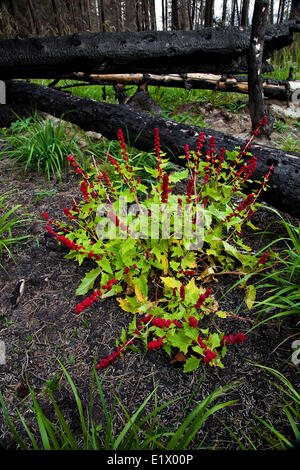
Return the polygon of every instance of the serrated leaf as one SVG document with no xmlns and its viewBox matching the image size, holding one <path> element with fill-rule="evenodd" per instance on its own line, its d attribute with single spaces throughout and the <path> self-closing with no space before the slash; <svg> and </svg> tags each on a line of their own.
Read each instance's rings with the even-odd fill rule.
<svg viewBox="0 0 300 470">
<path fill-rule="evenodd" d="M 99 265 L 98 267 L 94 269 L 87 273 L 81 282 L 76 291 L 76 295 L 85 295 L 93 286 L 96 279 L 99 275 L 101 271 L 101 267 Z"/>
<path fill-rule="evenodd" d="M 176 172 L 169 175 L 169 182 L 172 183 L 177 183 L 177 182 L 182 180 L 188 178 L 188 169 L 185 170 L 180 172 Z"/>
<path fill-rule="evenodd" d="M 104 257 L 104 258 L 101 259 L 101 261 L 99 261 L 99 264 L 104 271 L 111 274 L 113 273 L 111 267 L 110 263 L 108 259 Z"/>
<path fill-rule="evenodd" d="M 214 333 L 210 335 L 209 340 L 209 344 L 212 350 L 213 349 L 214 349 L 221 345 L 221 340 L 219 335 L 218 333 Z"/>
<path fill-rule="evenodd" d="M 122 327 L 121 340 L 123 343 L 126 342 L 126 330 L 123 328 Z"/>
<path fill-rule="evenodd" d="M 162 260 L 161 258 L 161 263 L 163 267 L 164 273 L 165 275 L 168 274 L 168 259 L 167 255 L 163 255 Z"/>
<path fill-rule="evenodd" d="M 201 359 L 193 356 L 192 356 L 186 360 L 184 367 L 184 371 L 185 373 L 193 371 L 197 369 L 198 368 L 201 361 Z"/>
<path fill-rule="evenodd" d="M 181 263 L 172 261 L 169 263 L 171 268 L 175 271 L 178 271 L 179 269 L 180 264 Z"/>
<path fill-rule="evenodd" d="M 215 312 L 217 316 L 221 318 L 225 318 L 227 317 L 227 313 L 224 311 L 217 311 Z"/>
<path fill-rule="evenodd" d="M 246 294 L 244 300 L 249 310 L 251 310 L 254 304 L 256 296 L 256 289 L 254 285 L 247 285 L 245 289 Z"/>
<path fill-rule="evenodd" d="M 132 313 L 137 313 L 137 308 L 130 304 L 130 303 L 128 300 L 128 298 L 117 298 L 117 302 L 118 301 L 120 306 L 124 311 Z"/>
<path fill-rule="evenodd" d="M 184 331 L 180 330 L 175 333 L 177 334 L 171 334 L 169 333 L 173 333 L 168 331 L 166 337 L 167 335 L 167 340 L 172 346 L 177 348 L 185 354 L 187 353 L 188 348 L 190 344 L 190 339 L 185 335 Z"/>
<path fill-rule="evenodd" d="M 197 341 L 199 333 L 198 332 L 197 328 L 191 327 L 186 321 L 184 324 L 184 331 L 187 337 L 195 341 Z"/>
<path fill-rule="evenodd" d="M 161 279 L 163 282 L 165 287 L 172 289 L 175 287 L 179 288 L 179 290 L 181 286 L 181 282 L 178 280 L 172 277 L 161 277 Z"/>
<path fill-rule="evenodd" d="M 147 290 L 148 285 L 147 284 L 147 280 L 144 275 L 139 278 L 133 278 L 134 288 L 135 293 L 137 298 L 140 303 L 144 303 L 147 299 L 147 294 L 148 288 Z"/>
</svg>

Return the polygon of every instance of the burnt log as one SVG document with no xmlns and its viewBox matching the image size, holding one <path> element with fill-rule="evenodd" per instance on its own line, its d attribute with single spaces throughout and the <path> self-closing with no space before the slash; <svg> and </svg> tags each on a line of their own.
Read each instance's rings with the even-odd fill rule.
<svg viewBox="0 0 300 470">
<path fill-rule="evenodd" d="M 153 131 L 156 126 L 159 130 L 162 149 L 166 151 L 169 158 L 180 166 L 183 161 L 177 157 L 183 155 L 185 143 L 189 145 L 191 149 L 195 149 L 199 133 L 204 130 L 206 137 L 204 152 L 209 149 L 208 142 L 210 136 L 214 135 L 216 140 L 216 150 L 219 151 L 223 147 L 230 151 L 243 146 L 245 142 L 219 131 L 187 125 L 145 112 L 138 112 L 124 105 L 102 103 L 86 98 L 80 98 L 67 93 L 44 86 L 20 81 L 7 81 L 7 104 L 12 110 L 16 106 L 20 105 L 46 112 L 69 121 L 88 131 L 92 131 L 100 133 L 105 137 L 112 140 L 116 139 L 117 131 L 120 127 L 135 148 L 146 151 L 153 151 Z M 274 165 L 275 169 L 271 178 L 269 190 L 262 195 L 265 201 L 278 208 L 300 218 L 300 153 L 286 152 L 259 144 L 252 144 L 252 152 L 258 159 L 256 171 L 252 178 L 260 179 L 267 173 L 269 165 Z"/>
<path fill-rule="evenodd" d="M 57 78 L 73 72 L 96 73 L 129 73 L 133 72 L 152 73 L 184 73 L 193 72 L 216 73 L 247 73 L 247 54 L 250 43 L 250 29 L 231 27 L 204 28 L 198 31 L 144 32 L 85 33 L 58 37 L 41 37 L 26 39 L 0 40 L 0 76 L 1 80 L 28 78 Z M 300 24 L 294 23 L 288 23 L 280 25 L 269 25 L 266 31 L 263 61 L 263 72 L 273 71 L 272 66 L 265 61 L 272 56 L 273 51 L 281 48 L 292 43 L 294 32 L 300 31 Z"/>
</svg>

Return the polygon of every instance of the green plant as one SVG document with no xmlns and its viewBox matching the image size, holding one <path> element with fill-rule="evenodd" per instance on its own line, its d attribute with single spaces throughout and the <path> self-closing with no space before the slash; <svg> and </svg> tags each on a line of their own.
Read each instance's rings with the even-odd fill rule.
<svg viewBox="0 0 300 470">
<path fill-rule="evenodd" d="M 6 328 L 11 325 L 13 324 L 13 322 L 8 320 L 8 318 L 6 317 L 4 317 L 4 325 Z"/>
<path fill-rule="evenodd" d="M 18 216 L 13 216 L 16 211 L 22 206 L 20 205 L 16 205 L 11 208 L 8 207 L 6 200 L 10 195 L 11 191 L 10 191 L 0 195 L 0 262 L 1 262 L 2 258 L 3 252 L 4 249 L 13 260 L 14 260 L 13 256 L 10 249 L 12 245 L 17 244 L 24 240 L 29 238 L 31 236 L 29 235 L 13 236 L 13 229 L 29 221 L 30 219 L 29 217 L 25 218 L 21 218 Z M 3 265 L 0 263 L 0 265 L 3 269 Z"/>
<path fill-rule="evenodd" d="M 102 386 L 104 378 L 100 381 L 97 375 L 94 363 L 90 395 L 90 400 L 87 412 L 86 413 L 74 383 L 64 366 L 60 365 L 71 389 L 76 402 L 81 429 L 78 434 L 74 434 L 54 398 L 54 393 L 57 389 L 49 385 L 45 390 L 50 398 L 56 417 L 56 421 L 50 421 L 40 407 L 33 389 L 29 387 L 32 401 L 32 410 L 37 420 L 39 435 L 33 434 L 20 411 L 16 408 L 16 415 L 25 429 L 26 440 L 17 430 L 13 422 L 15 417 L 10 416 L 0 391 L 0 402 L 6 423 L 16 442 L 22 450 L 95 450 L 186 450 L 194 439 L 206 420 L 221 409 L 234 404 L 236 400 L 221 402 L 217 401 L 240 384 L 237 382 L 218 388 L 199 403 L 188 413 L 187 408 L 193 403 L 193 399 L 201 381 L 190 396 L 176 398 L 161 405 L 158 402 L 155 388 L 131 416 L 116 394 L 109 411 Z M 173 427 L 160 425 L 160 420 L 163 410 L 178 401 L 186 399 L 186 405 Z M 105 418 L 105 423 L 96 423 L 93 418 L 94 392 L 95 382 Z M 124 415 L 123 424 L 120 430 L 116 429 L 117 405 Z M 146 406 L 154 397 L 154 408 L 151 412 L 145 413 Z M 200 446 L 204 445 L 202 440 Z"/>
<path fill-rule="evenodd" d="M 274 125 L 273 123 L 274 130 L 275 130 L 281 133 L 285 132 L 288 128 L 288 125 L 280 120 L 275 120 Z"/>
<path fill-rule="evenodd" d="M 49 197 L 55 195 L 57 192 L 57 190 L 43 190 L 35 193 L 35 200 L 36 204 L 37 204 L 42 201 L 45 197 Z"/>
<path fill-rule="evenodd" d="M 2 151 L 5 158 L 10 158 L 23 166 L 26 173 L 29 169 L 41 172 L 45 172 L 48 178 L 52 176 L 57 176 L 61 178 L 63 169 L 65 164 L 65 155 L 71 152 L 75 152 L 82 156 L 82 152 L 78 144 L 78 139 L 75 135 L 75 131 L 71 132 L 69 124 L 61 120 L 56 124 L 49 118 L 44 120 L 38 116 L 34 116 L 33 118 L 19 121 L 11 127 L 11 134 L 6 137 L 7 142 Z"/>
<path fill-rule="evenodd" d="M 277 144 L 279 148 L 286 151 L 287 152 L 291 151 L 292 152 L 297 152 L 299 151 L 300 143 L 300 139 L 295 134 L 291 133 L 287 135 Z"/>
<path fill-rule="evenodd" d="M 262 317 L 267 317 L 260 321 L 248 331 L 250 331 L 265 322 L 275 319 L 279 319 L 293 315 L 299 318 L 300 306 L 300 228 L 287 221 L 274 209 L 269 209 L 277 214 L 280 219 L 283 226 L 286 230 L 286 235 L 275 239 L 271 244 L 280 242 L 286 244 L 286 248 L 277 253 L 276 259 L 269 267 L 269 272 L 261 271 L 262 278 L 258 282 L 254 284 L 254 289 L 266 289 L 265 299 L 255 303 L 256 314 L 258 320 Z M 270 244 L 264 250 L 270 249 Z"/>
<path fill-rule="evenodd" d="M 60 381 L 61 377 L 60 374 L 56 374 L 53 378 L 47 380 L 46 383 L 45 390 L 44 388 L 45 393 L 49 392 L 53 394 L 54 393 L 59 390 L 60 386 Z"/>
<path fill-rule="evenodd" d="M 293 449 L 299 446 L 300 442 L 300 395 L 291 383 L 283 374 L 276 370 L 259 364 L 254 364 L 254 365 L 263 369 L 274 376 L 278 380 L 275 382 L 271 382 L 282 394 L 281 398 L 282 402 L 278 406 L 284 413 L 288 421 L 291 432 L 294 436 L 293 440 L 280 432 L 276 428 L 269 417 L 265 420 L 255 415 L 256 419 L 261 423 L 262 427 L 255 429 L 259 434 L 272 445 L 272 447 L 278 450 Z"/>
<path fill-rule="evenodd" d="M 118 131 L 121 162 L 108 153 L 108 159 L 117 176 L 112 184 L 105 171 L 99 170 L 95 161 L 92 170 L 85 174 L 72 155 L 68 156 L 70 164 L 83 178 L 80 185 L 83 200 L 64 210 L 68 223 L 51 220 L 47 212 L 42 215 L 48 221 L 47 232 L 70 249 L 67 259 L 76 259 L 80 265 L 86 257 L 95 262 L 95 268 L 88 272 L 77 289 L 77 295 L 86 295 L 91 288 L 95 291 L 76 306 L 75 313 L 79 314 L 101 298 L 121 293 L 126 289 L 125 297 L 118 299 L 121 308 L 135 315 L 128 328 L 129 340 L 124 329 L 120 342 L 116 342 L 117 350 L 98 363 L 98 370 L 106 367 L 129 348 L 135 351 L 141 351 L 133 342 L 139 340 L 139 345 L 148 350 L 162 349 L 171 355 L 174 350 L 183 355 L 184 371 L 190 372 L 204 363 L 215 366 L 223 367 L 222 360 L 226 353 L 228 345 L 242 343 L 246 336 L 242 333 L 227 336 L 217 328 L 214 333 L 207 325 L 208 318 L 226 318 L 227 312 L 220 311 L 217 301 L 212 296 L 212 290 L 196 285 L 195 281 L 218 272 L 227 272 L 241 264 L 244 272 L 254 272 L 263 261 L 250 254 L 243 254 L 237 249 L 251 250 L 241 241 L 240 234 L 243 224 L 253 227 L 249 219 L 253 213 L 259 196 L 266 186 L 274 167 L 270 167 L 257 190 L 246 196 L 242 190 L 256 168 L 256 158 L 252 156 L 245 164 L 244 158 L 251 155 L 246 151 L 255 135 L 261 131 L 258 127 L 241 151 L 228 152 L 225 160 L 225 149 L 216 155 L 214 136 L 209 139 L 209 150 L 204 158 L 200 158 L 205 138 L 204 133 L 200 133 L 196 153 L 185 147 L 186 170 L 166 174 L 167 163 L 160 149 L 158 129 L 154 130 L 156 168 L 144 168 L 157 181 L 148 189 L 135 174 L 136 169 L 130 162 L 122 130 Z M 173 184 L 188 178 L 186 194 L 180 195 L 172 194 Z M 189 223 L 178 238 L 178 226 L 184 215 L 188 217 Z M 123 202 L 126 197 L 126 203 L 135 204 L 134 211 L 123 213 Z M 156 285 L 151 299 L 149 294 L 153 280 Z M 201 206 L 202 225 L 199 213 L 199 202 Z M 237 197 L 243 198 L 241 203 L 236 202 Z M 120 191 L 126 183 L 127 189 Z"/>
</svg>

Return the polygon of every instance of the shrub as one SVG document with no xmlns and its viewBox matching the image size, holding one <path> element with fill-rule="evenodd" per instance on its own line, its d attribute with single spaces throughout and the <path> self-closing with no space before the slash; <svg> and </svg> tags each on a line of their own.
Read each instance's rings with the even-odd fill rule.
<svg viewBox="0 0 300 470">
<path fill-rule="evenodd" d="M 164 349 L 170 356 L 174 349 L 181 353 L 185 372 L 193 371 L 203 363 L 223 368 L 222 359 L 226 353 L 228 345 L 241 344 L 246 336 L 241 332 L 227 335 L 218 329 L 214 332 L 207 326 L 208 318 L 220 317 L 225 319 L 228 314 L 220 309 L 211 289 L 196 285 L 195 280 L 201 280 L 205 275 L 232 269 L 239 263 L 244 271 L 254 272 L 267 260 L 248 254 L 242 254 L 237 247 L 250 250 L 242 241 L 240 235 L 243 224 L 252 225 L 249 219 L 253 213 L 261 192 L 267 188 L 267 183 L 273 171 L 272 166 L 257 188 L 247 196 L 243 189 L 256 169 L 256 158 L 249 153 L 252 139 L 260 132 L 260 127 L 267 122 L 263 119 L 243 148 L 230 153 L 222 149 L 218 155 L 215 150 L 215 138 L 210 137 L 208 154 L 201 156 L 205 137 L 202 132 L 199 137 L 196 152 L 185 147 L 186 170 L 168 174 L 165 170 L 167 163 L 160 149 L 158 129 L 154 131 L 154 154 L 157 164 L 155 169 L 145 168 L 157 182 L 146 187 L 135 174 L 137 169 L 131 165 L 122 130 L 118 131 L 122 164 L 108 153 L 107 157 L 119 178 L 112 183 L 105 172 L 98 169 L 96 160 L 91 171 L 85 173 L 72 155 L 67 156 L 70 164 L 81 177 L 80 189 L 82 196 L 82 202 L 74 201 L 72 207 L 63 209 L 69 223 L 61 223 L 51 219 L 47 212 L 42 215 L 48 222 L 46 228 L 50 234 L 70 249 L 67 259 L 76 259 L 80 266 L 85 258 L 95 261 L 95 268 L 88 272 L 77 289 L 77 295 L 86 295 L 92 288 L 94 292 L 76 306 L 75 313 L 79 315 L 98 300 L 125 291 L 126 296 L 118 299 L 121 308 L 134 315 L 127 332 L 123 330 L 120 341 L 116 341 L 116 350 L 98 364 L 97 369 L 105 368 L 128 350 L 140 351 L 136 343 L 148 350 Z M 186 193 L 179 195 L 173 194 L 174 184 L 188 178 Z M 178 224 L 184 217 L 188 217 L 188 226 L 178 237 Z M 122 202 L 136 205 L 124 215 Z M 125 182 L 128 188 L 120 193 L 120 188 Z M 153 238 L 153 227 L 157 232 Z M 155 219 L 154 210 L 159 216 Z"/>
</svg>

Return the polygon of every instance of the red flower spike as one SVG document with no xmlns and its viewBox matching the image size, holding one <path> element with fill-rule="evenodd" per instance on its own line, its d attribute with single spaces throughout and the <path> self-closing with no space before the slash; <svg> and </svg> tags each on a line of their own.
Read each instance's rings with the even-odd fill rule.
<svg viewBox="0 0 300 470">
<path fill-rule="evenodd" d="M 180 290 L 180 296 L 183 302 L 185 299 L 185 289 L 184 285 L 181 285 Z"/>
<path fill-rule="evenodd" d="M 197 328 L 198 324 L 197 318 L 196 320 L 193 316 L 190 316 L 189 319 L 189 326 L 195 328 Z"/>
<path fill-rule="evenodd" d="M 166 174 L 163 175 L 162 189 L 161 200 L 163 203 L 167 203 L 168 201 L 168 192 L 169 176 Z"/>
</svg>

